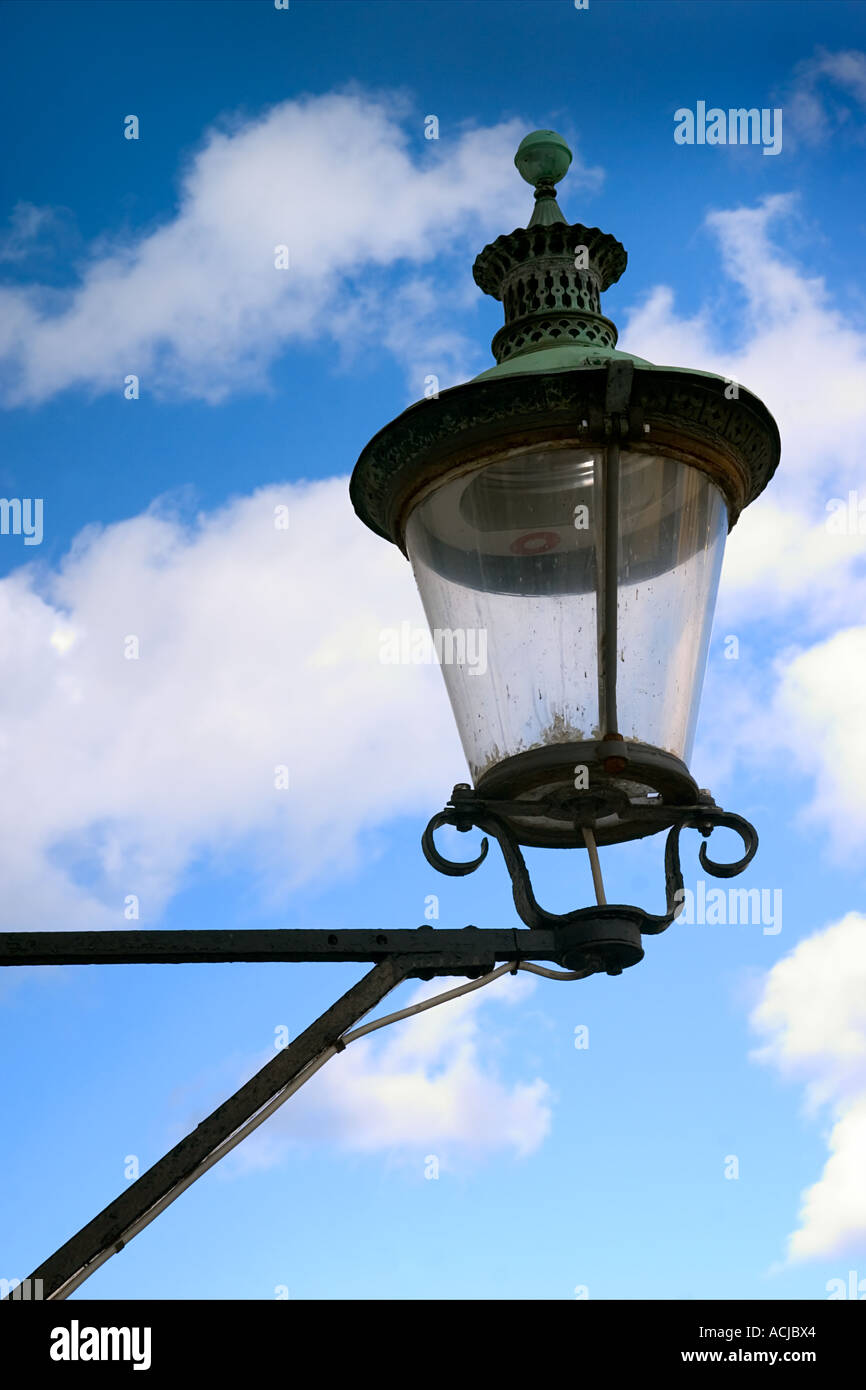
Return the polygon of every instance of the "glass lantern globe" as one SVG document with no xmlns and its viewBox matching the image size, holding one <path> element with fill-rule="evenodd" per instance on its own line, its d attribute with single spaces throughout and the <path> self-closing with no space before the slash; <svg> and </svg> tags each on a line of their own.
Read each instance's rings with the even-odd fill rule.
<svg viewBox="0 0 866 1390">
<path fill-rule="evenodd" d="M 608 450 L 547 447 L 520 451 L 446 480 L 417 502 L 406 522 L 406 545 L 431 631 L 441 636 L 436 649 L 444 654 L 471 654 L 472 660 L 443 660 L 441 667 L 474 785 L 508 799 L 545 797 L 577 787 L 605 779 L 634 798 L 659 794 L 651 769 L 607 773 L 593 756 L 596 746 L 618 739 L 669 755 L 672 765 L 689 763 L 728 522 L 725 499 L 706 474 L 675 459 L 617 448 L 618 483 L 614 541 L 607 554 L 605 490 Z M 607 569 L 615 569 L 615 613 L 606 612 Z M 552 827 L 534 817 L 533 839 L 546 843 Z M 606 667 L 606 630 L 615 632 L 614 669 Z"/>
</svg>

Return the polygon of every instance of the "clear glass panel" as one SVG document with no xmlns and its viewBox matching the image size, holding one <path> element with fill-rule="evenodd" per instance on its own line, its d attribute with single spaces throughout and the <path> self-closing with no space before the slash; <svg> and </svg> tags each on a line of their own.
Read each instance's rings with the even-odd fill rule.
<svg viewBox="0 0 866 1390">
<path fill-rule="evenodd" d="M 521 453 L 444 483 L 414 508 L 407 527 L 407 545 L 473 779 L 503 759 L 547 744 L 602 739 L 599 646 L 604 613 L 597 594 L 603 589 L 605 449 L 552 448 Z M 619 466 L 617 597 L 617 686 L 618 732 L 689 760 L 727 525 L 724 498 L 702 472 L 666 458 L 621 451 Z"/>
</svg>

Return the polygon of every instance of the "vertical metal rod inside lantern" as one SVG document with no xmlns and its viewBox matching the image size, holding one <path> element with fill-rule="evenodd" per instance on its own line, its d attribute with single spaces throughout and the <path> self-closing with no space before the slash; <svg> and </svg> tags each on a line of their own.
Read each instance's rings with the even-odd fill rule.
<svg viewBox="0 0 866 1390">
<path fill-rule="evenodd" d="M 619 495 L 620 459 L 618 443 L 610 442 L 604 454 L 604 460 L 600 466 L 601 513 L 598 544 L 597 623 L 599 700 L 599 735 L 604 739 L 618 735 L 617 686 L 617 619 L 619 540 Z"/>
</svg>

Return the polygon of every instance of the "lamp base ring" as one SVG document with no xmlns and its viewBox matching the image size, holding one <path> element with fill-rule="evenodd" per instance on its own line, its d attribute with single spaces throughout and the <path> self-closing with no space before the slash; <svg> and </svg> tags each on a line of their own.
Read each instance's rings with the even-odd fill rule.
<svg viewBox="0 0 866 1390">
<path fill-rule="evenodd" d="M 475 781 L 476 796 L 498 803 L 517 842 L 530 847 L 571 848 L 583 845 L 580 826 L 591 828 L 599 846 L 620 843 L 650 835 L 677 822 L 676 808 L 695 804 L 700 793 L 684 762 L 669 752 L 641 742 L 624 740 L 596 740 L 554 744 L 515 755 L 492 766 Z M 667 819 L 663 813 L 668 806 L 672 812 Z M 509 803 L 505 814 L 501 803 Z"/>
</svg>

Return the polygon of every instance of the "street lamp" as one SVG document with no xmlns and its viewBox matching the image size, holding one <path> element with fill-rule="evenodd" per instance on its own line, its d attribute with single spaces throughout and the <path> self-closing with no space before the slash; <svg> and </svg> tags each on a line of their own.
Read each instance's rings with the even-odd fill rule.
<svg viewBox="0 0 866 1390">
<path fill-rule="evenodd" d="M 720 810 L 687 770 L 726 531 L 771 478 L 780 457 L 778 431 L 765 406 L 745 389 L 712 374 L 659 367 L 616 350 L 616 328 L 600 312 L 600 293 L 622 275 L 627 255 L 608 234 L 564 221 L 554 193 L 572 158 L 561 136 L 541 130 L 523 140 L 514 162 L 536 191 L 530 226 L 499 238 L 480 253 L 473 270 L 479 286 L 504 303 L 506 322 L 492 342 L 497 365 L 472 381 L 410 407 L 376 436 L 361 454 L 350 486 L 356 510 L 370 527 L 399 546 L 411 561 L 433 635 L 448 634 L 452 656 L 442 667 L 474 785 L 460 784 L 421 837 L 425 855 L 443 873 L 462 876 L 480 866 L 489 844 L 468 864 L 445 860 L 433 842 L 439 826 L 478 827 L 499 840 L 518 912 L 529 930 L 414 928 L 0 932 L 0 967 L 224 961 L 370 962 L 374 968 L 37 1268 L 25 1283 L 52 1301 L 66 1298 L 353 1040 L 520 969 L 560 979 L 619 973 L 642 958 L 641 934 L 661 932 L 678 915 L 682 886 L 678 842 L 681 828 L 731 827 L 743 837 L 744 856 L 729 865 L 698 855 L 706 872 L 729 878 L 747 866 L 757 849 L 757 834 L 744 818 Z M 666 912 L 606 903 L 596 847 L 665 831 Z M 538 906 L 520 846 L 586 847 L 596 891 L 595 905 L 556 915 Z M 357 1028 L 358 1021 L 404 980 L 467 976 L 468 983 Z M 485 662 L 467 662 L 469 630 L 485 637 Z"/>
<path fill-rule="evenodd" d="M 469 382 L 413 405 L 378 433 L 362 452 L 351 480 L 351 498 L 362 521 L 409 556 L 433 637 L 447 635 L 452 658 L 473 634 L 487 661 L 445 660 L 441 666 L 473 782 L 459 785 L 423 835 L 427 860 L 448 875 L 472 872 L 487 854 L 466 864 L 449 861 L 434 847 L 433 832 L 444 823 L 493 833 L 503 850 L 519 913 L 528 926 L 555 925 L 562 929 L 563 964 L 613 974 L 642 958 L 641 933 L 663 931 L 682 906 L 677 835 L 687 825 L 707 836 L 717 824 L 738 830 L 746 853 L 736 864 L 715 864 L 701 845 L 700 862 L 708 872 L 730 877 L 745 868 L 758 848 L 755 829 L 698 789 L 688 769 L 726 533 L 772 477 L 780 455 L 778 428 L 761 401 L 737 383 L 706 372 L 660 367 L 616 349 L 617 329 L 600 311 L 600 294 L 622 276 L 628 257 L 619 242 L 599 229 L 566 223 L 554 195 L 573 158 L 563 138 L 551 131 L 535 131 L 521 142 L 514 163 L 536 194 L 529 226 L 499 237 L 477 256 L 473 273 L 478 287 L 504 304 L 505 324 L 491 343 L 497 364 Z M 666 914 L 606 905 L 596 846 L 626 841 L 668 829 Z M 535 900 L 520 845 L 588 849 L 596 888 L 597 905 L 561 915 L 547 913 Z"/>
</svg>

